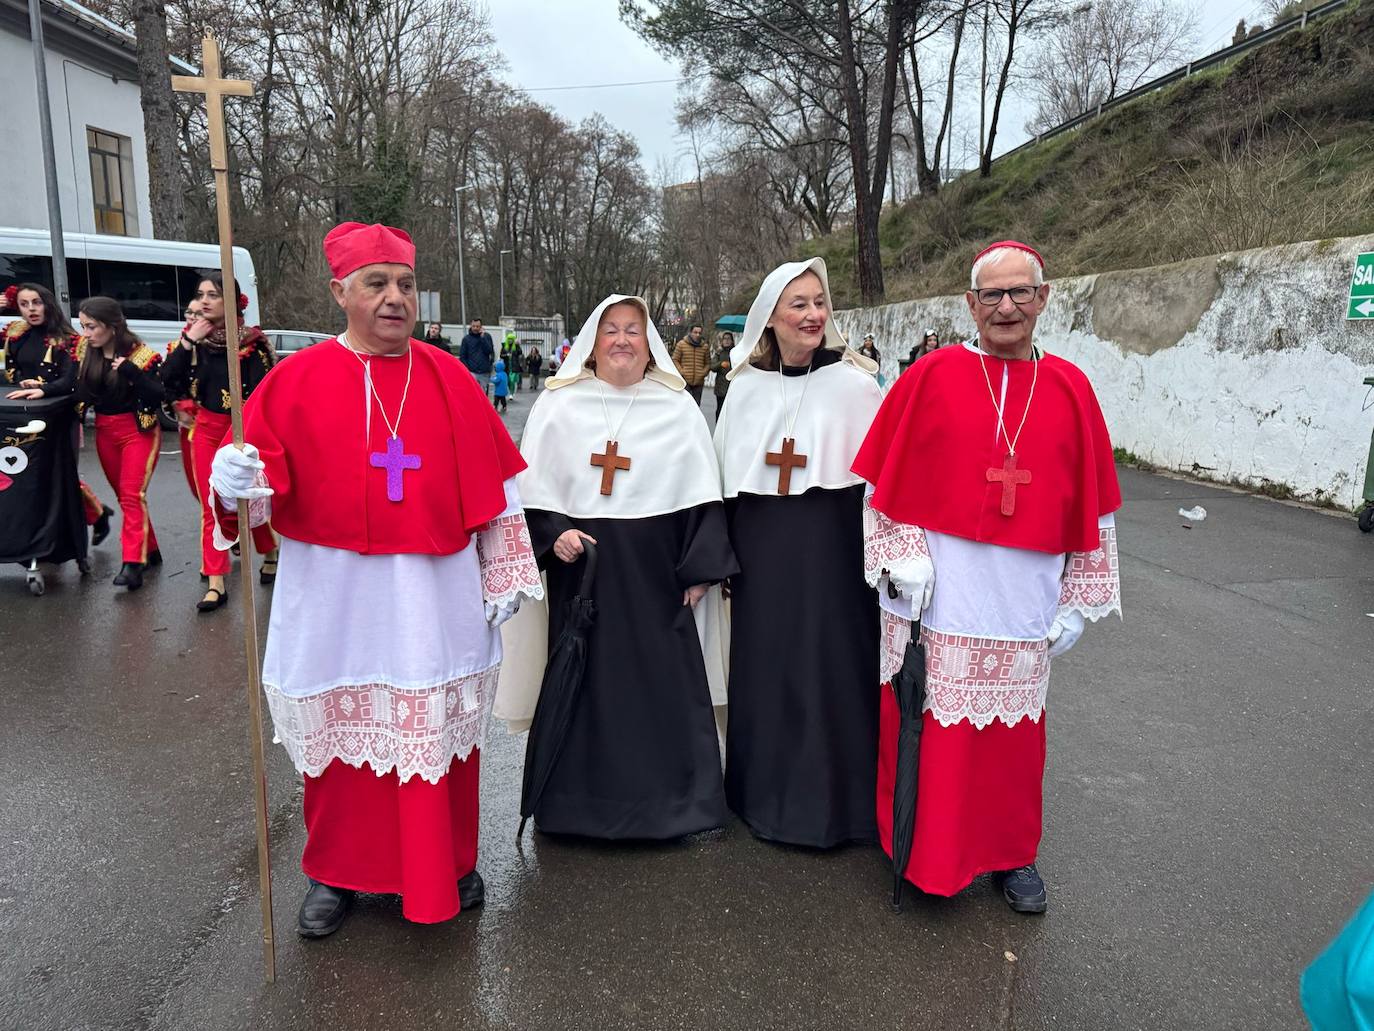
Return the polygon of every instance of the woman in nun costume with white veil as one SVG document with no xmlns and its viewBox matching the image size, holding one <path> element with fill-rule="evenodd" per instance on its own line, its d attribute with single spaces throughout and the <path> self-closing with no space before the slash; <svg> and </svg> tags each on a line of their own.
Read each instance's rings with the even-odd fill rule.
<svg viewBox="0 0 1374 1031">
<path fill-rule="evenodd" d="M 559 636 L 569 600 L 578 592 L 584 538 L 598 547 L 598 571 L 592 593 L 598 613 L 589 638 L 587 669 L 563 749 L 533 816 L 541 831 L 604 838 L 672 838 L 724 825 L 726 814 L 712 685 L 723 703 L 723 648 L 713 634 L 704 653 L 697 624 L 705 625 L 709 589 L 738 570 L 729 542 L 716 459 L 706 423 L 676 370 L 640 298 L 612 294 L 591 313 L 561 367 L 532 407 L 520 447 L 529 466 L 518 482 L 535 553 L 547 579 L 547 608 L 533 605 L 504 628 L 506 658 L 494 712 L 518 730 L 531 718 L 548 649 Z"/>
<path fill-rule="evenodd" d="M 880 660 L 877 598 L 865 580 L 863 522 L 865 482 L 850 467 L 882 400 L 874 363 L 850 349 L 833 323 L 825 262 L 815 258 L 783 265 L 767 276 L 748 314 L 744 334 L 732 352 L 729 396 L 715 433 L 732 542 L 741 570 L 730 582 L 731 607 L 726 782 L 728 804 L 761 839 L 821 848 L 876 840 L 875 804 L 879 693 L 872 688 Z"/>
</svg>

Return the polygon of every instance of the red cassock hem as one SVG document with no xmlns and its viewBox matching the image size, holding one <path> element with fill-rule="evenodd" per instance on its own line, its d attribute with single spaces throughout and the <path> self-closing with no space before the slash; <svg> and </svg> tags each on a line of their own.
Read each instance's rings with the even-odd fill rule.
<svg viewBox="0 0 1374 1031">
<path fill-rule="evenodd" d="M 353 767 L 336 758 L 319 777 L 304 777 L 304 819 L 308 834 L 301 867 L 308 877 L 332 886 L 370 893 L 401 895 L 403 917 L 416 923 L 434 923 L 452 919 L 460 910 L 457 882 L 476 868 L 480 753 L 475 749 L 466 761 L 454 759 L 444 777 L 432 785 L 417 775 L 402 785 L 394 770 L 379 777 L 370 766 Z"/>
<path fill-rule="evenodd" d="M 1045 715 L 1037 722 L 1025 717 L 1012 728 L 996 720 L 980 731 L 966 721 L 945 728 L 926 711 L 921 738 L 917 808 L 912 852 L 904 878 L 929 895 L 952 896 L 965 888 L 980 874 L 1017 868 L 1035 862 L 1042 831 L 1042 785 L 1046 750 Z M 881 845 L 890 857 L 892 853 L 893 794 L 899 714 L 892 690 L 886 683 L 882 689 L 876 814 Z"/>
</svg>

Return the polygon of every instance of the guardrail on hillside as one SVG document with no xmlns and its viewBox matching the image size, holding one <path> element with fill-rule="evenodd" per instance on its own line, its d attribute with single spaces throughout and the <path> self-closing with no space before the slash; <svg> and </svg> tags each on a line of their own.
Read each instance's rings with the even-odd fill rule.
<svg viewBox="0 0 1374 1031">
<path fill-rule="evenodd" d="M 1245 40 L 1214 52 L 1099 104 L 1078 116 L 1035 136 L 1024 143 L 994 158 L 995 162 L 1048 139 L 1078 127 L 1108 111 L 1127 103 L 1143 95 L 1185 78 L 1196 72 L 1225 62 L 1291 31 L 1304 28 L 1312 21 L 1335 12 L 1349 4 L 1352 0 L 1331 0 L 1304 12 L 1299 16 L 1249 36 Z"/>
</svg>

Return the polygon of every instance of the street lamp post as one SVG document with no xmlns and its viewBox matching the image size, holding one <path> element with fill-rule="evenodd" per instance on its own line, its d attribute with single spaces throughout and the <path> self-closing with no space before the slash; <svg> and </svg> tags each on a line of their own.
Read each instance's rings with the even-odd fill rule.
<svg viewBox="0 0 1374 1031">
<path fill-rule="evenodd" d="M 472 184 L 455 187 L 455 206 L 457 221 L 457 240 L 460 304 L 461 315 L 464 326 L 468 324 L 466 304 L 463 257 L 462 192 L 475 188 Z"/>
<path fill-rule="evenodd" d="M 504 325 L 506 310 L 506 301 L 504 285 L 504 256 L 507 254 L 514 254 L 513 249 L 504 249 L 500 251 L 499 259 L 500 267 L 500 292 L 501 320 Z"/>
</svg>

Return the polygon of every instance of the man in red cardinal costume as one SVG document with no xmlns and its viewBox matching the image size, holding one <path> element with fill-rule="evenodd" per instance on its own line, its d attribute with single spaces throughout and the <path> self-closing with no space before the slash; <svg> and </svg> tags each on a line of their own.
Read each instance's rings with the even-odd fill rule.
<svg viewBox="0 0 1374 1031">
<path fill-rule="evenodd" d="M 1032 336 L 1049 295 L 1040 254 L 1023 244 L 1005 240 L 976 257 L 967 302 L 978 331 L 976 340 L 927 355 L 893 385 L 853 467 L 871 486 L 866 515 L 866 570 L 883 604 L 883 678 L 888 681 L 900 666 L 913 620 L 919 620 L 928 657 L 913 848 L 904 877 L 926 893 L 953 896 L 980 874 L 997 872 L 1008 904 L 1017 912 L 1044 912 L 1048 895 L 1035 865 L 1042 827 L 1042 783 L 1046 750 L 1045 703 L 1051 660 L 1070 648 L 1090 621 L 1121 610 L 1114 514 L 1121 502 L 1109 436 L 1090 382 L 1076 366 L 1036 348 Z M 899 715 L 893 692 L 883 687 L 877 811 L 881 841 L 891 855 L 894 783 Z"/>
<path fill-rule="evenodd" d="M 234 499 L 248 498 L 254 526 L 269 517 L 282 539 L 262 677 L 278 737 L 303 775 L 307 840 L 301 865 L 311 883 L 297 918 L 300 935 L 321 938 L 341 926 L 355 891 L 401 895 L 403 916 L 417 922 L 440 922 L 482 902 L 484 889 L 476 867 L 479 763 L 501 660 L 499 627 L 524 597 L 542 597 L 542 588 L 513 479 L 526 465 L 474 379 L 456 359 L 409 337 L 416 318 L 415 248 L 406 232 L 384 226 L 345 223 L 324 238 L 334 298 L 347 315 L 347 332 L 301 352 L 269 372 L 244 407 L 245 450 L 226 445 L 216 454 L 211 479 L 222 547 L 237 535 Z"/>
</svg>

